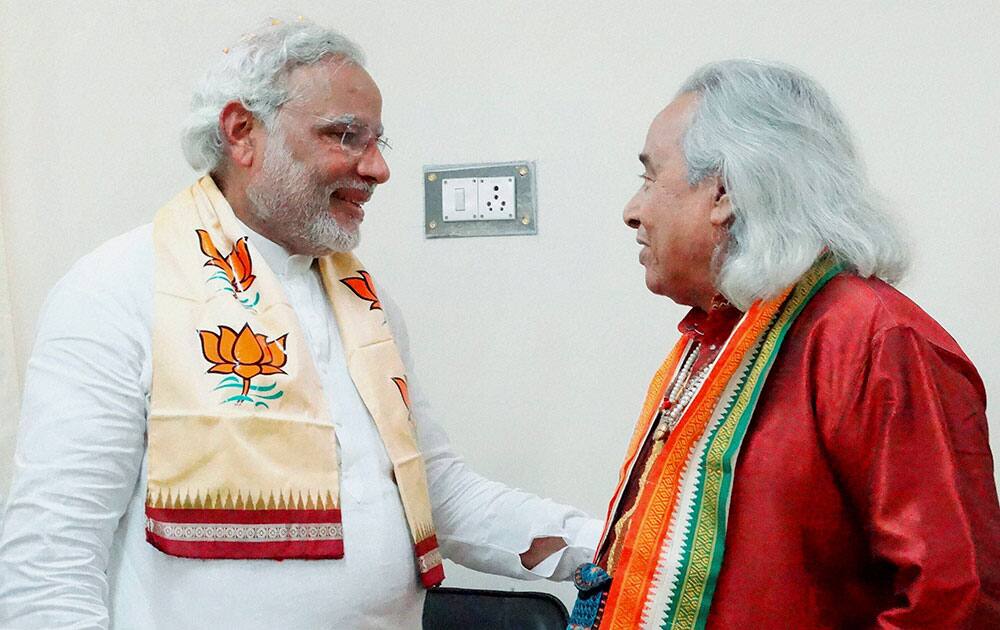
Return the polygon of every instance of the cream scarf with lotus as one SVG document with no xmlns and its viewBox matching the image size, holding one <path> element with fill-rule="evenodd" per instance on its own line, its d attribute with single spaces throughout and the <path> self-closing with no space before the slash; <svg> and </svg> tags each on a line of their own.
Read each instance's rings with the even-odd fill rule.
<svg viewBox="0 0 1000 630">
<path fill-rule="evenodd" d="M 335 431 L 321 383 L 297 317 L 276 277 L 249 243 L 227 201 L 207 175 L 158 211 L 154 222 L 155 286 L 152 389 L 148 426 L 147 540 L 166 554 L 197 558 L 338 558 L 344 555 Z M 410 415 L 404 369 L 369 275 L 352 254 L 343 253 L 318 258 L 322 280 L 340 330 L 350 374 L 377 427 L 390 458 L 413 541 L 422 584 L 433 586 L 444 578 L 432 521 L 425 472 Z"/>
</svg>

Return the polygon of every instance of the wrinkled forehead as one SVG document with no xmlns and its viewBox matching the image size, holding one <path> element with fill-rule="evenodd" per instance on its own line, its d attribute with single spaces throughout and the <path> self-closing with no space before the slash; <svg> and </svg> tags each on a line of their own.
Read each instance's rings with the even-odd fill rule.
<svg viewBox="0 0 1000 630">
<path fill-rule="evenodd" d="M 649 136 L 656 137 L 659 141 L 676 142 L 680 141 L 690 124 L 697 110 L 700 99 L 699 95 L 693 92 L 687 92 L 681 94 L 667 105 L 654 119 L 650 127 Z"/>
<path fill-rule="evenodd" d="M 350 60 L 338 56 L 326 58 L 311 65 L 299 66 L 290 71 L 286 79 L 286 87 L 295 106 L 316 115 L 330 118 L 352 115 L 360 122 L 373 126 L 381 125 L 382 98 L 379 89 L 366 70 Z"/>
<path fill-rule="evenodd" d="M 699 104 L 699 96 L 695 93 L 690 92 L 681 94 L 665 107 L 653 120 L 648 130 L 643 155 L 654 162 L 663 162 L 676 155 L 682 143 L 684 135 L 690 125 Z"/>
</svg>

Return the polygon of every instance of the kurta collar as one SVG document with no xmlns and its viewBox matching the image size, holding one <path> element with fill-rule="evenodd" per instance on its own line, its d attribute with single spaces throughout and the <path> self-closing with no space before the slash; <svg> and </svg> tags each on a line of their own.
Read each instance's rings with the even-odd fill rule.
<svg viewBox="0 0 1000 630">
<path fill-rule="evenodd" d="M 280 277 L 289 278 L 303 275 L 308 272 L 315 258 L 311 255 L 291 254 L 280 245 L 253 230 L 235 217 L 237 225 L 245 232 L 249 242 L 261 255 L 269 268 Z"/>
<path fill-rule="evenodd" d="M 691 309 L 678 325 L 677 329 L 686 337 L 690 337 L 699 342 L 698 357 L 691 369 L 699 370 L 714 361 L 744 313 L 721 297 L 717 297 L 712 302 L 712 308 L 707 313 L 697 306 Z"/>
<path fill-rule="evenodd" d="M 717 298 L 709 312 L 705 311 L 699 307 L 693 307 L 678 325 L 678 329 L 682 334 L 692 336 L 704 346 L 721 346 L 730 335 L 743 313 L 723 299 Z"/>
</svg>

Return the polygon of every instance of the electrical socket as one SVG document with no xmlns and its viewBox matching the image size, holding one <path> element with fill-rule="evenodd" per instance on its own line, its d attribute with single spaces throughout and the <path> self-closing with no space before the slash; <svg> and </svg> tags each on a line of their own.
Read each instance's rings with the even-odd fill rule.
<svg viewBox="0 0 1000 630">
<path fill-rule="evenodd" d="M 515 181 L 513 176 L 496 177 L 450 178 L 442 179 L 442 218 L 444 222 L 469 221 L 514 220 L 516 211 Z"/>
<path fill-rule="evenodd" d="M 513 177 L 506 177 L 494 177 L 478 178 L 477 194 L 478 204 L 478 220 L 514 220 L 516 209 L 515 182 Z"/>
</svg>

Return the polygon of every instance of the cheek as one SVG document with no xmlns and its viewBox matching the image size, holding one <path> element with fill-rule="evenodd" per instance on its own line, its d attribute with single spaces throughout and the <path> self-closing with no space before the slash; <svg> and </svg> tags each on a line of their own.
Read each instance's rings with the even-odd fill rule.
<svg viewBox="0 0 1000 630">
<path fill-rule="evenodd" d="M 671 231 L 664 226 L 657 223 L 648 234 L 649 250 L 646 264 L 647 280 L 662 279 L 674 275 L 676 264 L 678 244 L 673 240 Z"/>
</svg>

